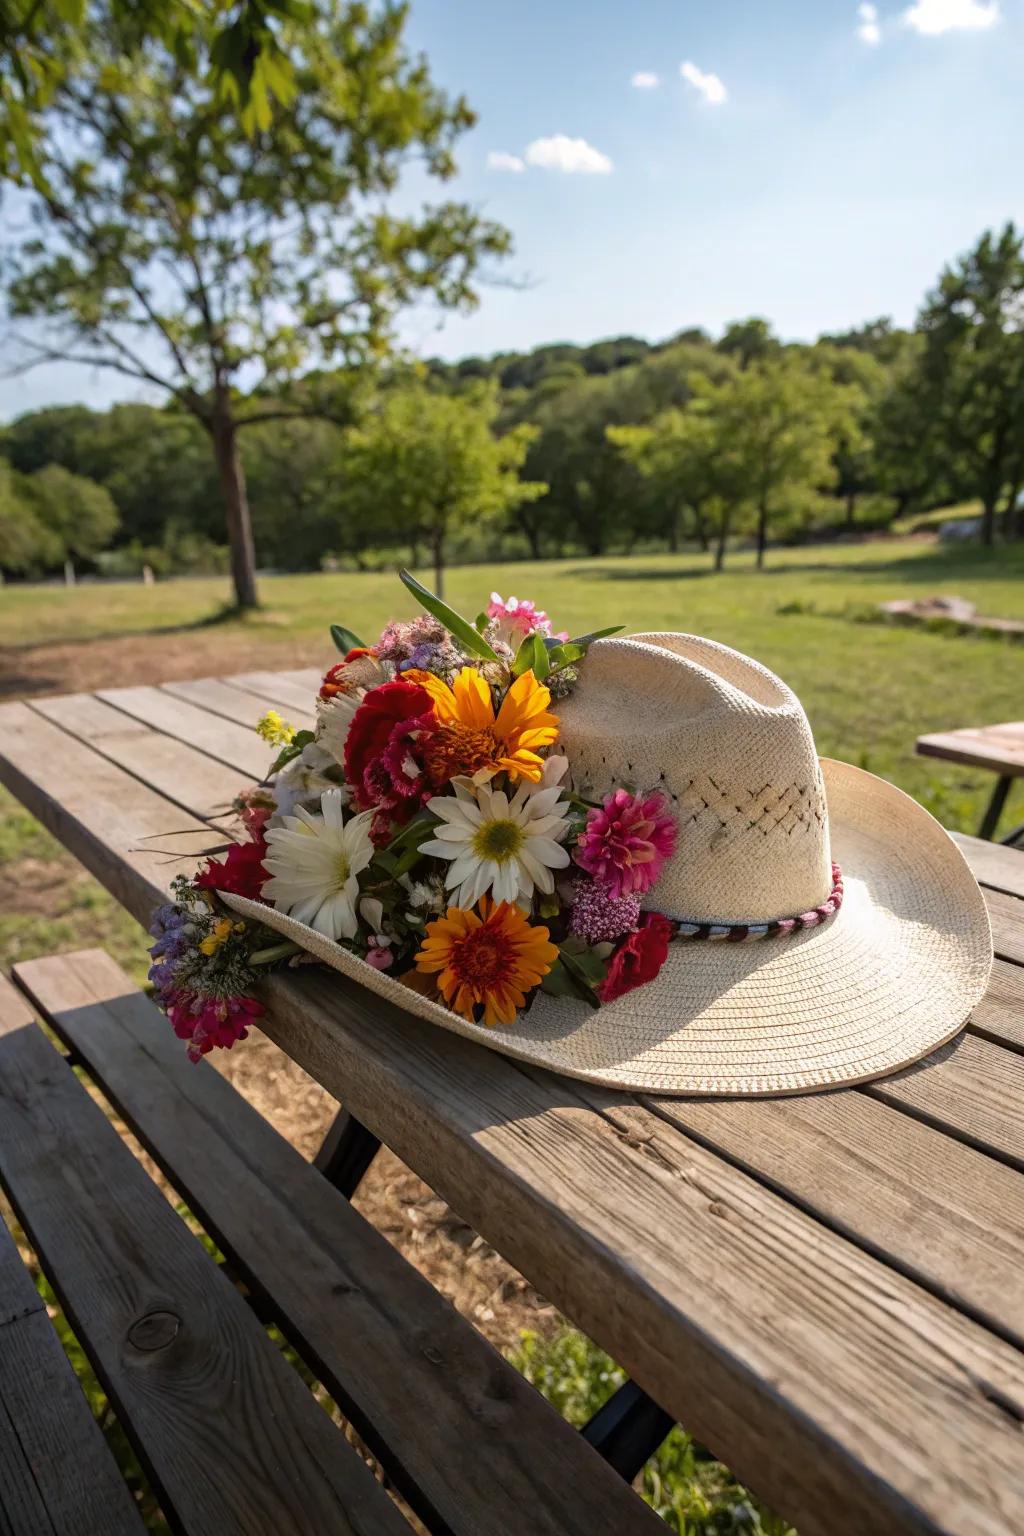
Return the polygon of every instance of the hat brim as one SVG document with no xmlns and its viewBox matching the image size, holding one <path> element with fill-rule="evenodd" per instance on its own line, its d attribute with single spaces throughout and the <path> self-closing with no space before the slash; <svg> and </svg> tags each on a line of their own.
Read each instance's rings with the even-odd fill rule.
<svg viewBox="0 0 1024 1536">
<path fill-rule="evenodd" d="M 656 980 L 599 1009 L 542 993 L 509 1027 L 475 1025 L 356 957 L 305 925 L 262 904 L 223 894 L 231 908 L 280 932 L 326 963 L 416 1015 L 509 1056 L 602 1085 L 665 1095 L 767 1095 L 799 1093 L 868 1081 L 912 1064 L 958 1034 L 986 989 L 992 962 L 991 930 L 983 896 L 959 848 L 927 811 L 893 785 L 849 764 L 823 759 L 833 858 L 842 866 L 845 894 L 841 911 L 819 928 L 740 943 L 709 940 L 677 941 Z"/>
</svg>

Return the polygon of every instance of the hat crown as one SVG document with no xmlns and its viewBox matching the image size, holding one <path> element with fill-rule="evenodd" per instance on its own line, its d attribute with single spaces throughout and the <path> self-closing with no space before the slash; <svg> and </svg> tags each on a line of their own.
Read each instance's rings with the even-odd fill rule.
<svg viewBox="0 0 1024 1536">
<path fill-rule="evenodd" d="M 828 814 L 821 770 L 808 720 L 796 695 L 769 670 L 743 654 L 702 637 L 669 633 L 649 633 L 594 642 L 574 693 L 561 704 L 561 747 L 568 757 L 576 788 L 597 799 L 620 787 L 663 793 L 678 826 L 676 849 L 644 904 L 681 919 L 728 924 L 760 924 L 811 910 L 828 898 L 832 883 Z"/>
</svg>

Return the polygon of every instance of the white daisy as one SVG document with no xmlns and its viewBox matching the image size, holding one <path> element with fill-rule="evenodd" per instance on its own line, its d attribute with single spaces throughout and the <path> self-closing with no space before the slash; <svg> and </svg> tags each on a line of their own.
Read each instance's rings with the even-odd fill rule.
<svg viewBox="0 0 1024 1536">
<path fill-rule="evenodd" d="M 373 812 L 365 812 L 343 822 L 343 796 L 336 787 L 321 794 L 321 814 L 314 814 L 300 806 L 294 816 L 285 816 L 283 825 L 267 829 L 268 852 L 263 864 L 272 877 L 263 886 L 262 893 L 273 905 L 333 940 L 356 937 L 357 929 L 358 874 L 369 865 L 374 851 L 368 830 Z"/>
<path fill-rule="evenodd" d="M 344 767 L 344 753 L 351 721 L 368 691 L 385 681 L 385 673 L 375 657 L 364 656 L 346 664 L 336 680 L 339 690 L 330 699 L 317 699 L 316 743 L 338 764 Z"/>
<path fill-rule="evenodd" d="M 497 902 L 508 901 L 527 907 L 535 890 L 547 895 L 554 890 L 553 870 L 569 866 L 569 854 L 560 842 L 567 832 L 568 801 L 558 804 L 562 791 L 558 784 L 539 787 L 523 783 L 510 802 L 507 794 L 464 778 L 453 780 L 454 796 L 437 796 L 428 801 L 427 808 L 442 820 L 433 839 L 421 844 L 421 852 L 452 861 L 444 881 L 449 890 L 456 890 L 455 905 L 469 909 L 489 891 Z"/>
</svg>

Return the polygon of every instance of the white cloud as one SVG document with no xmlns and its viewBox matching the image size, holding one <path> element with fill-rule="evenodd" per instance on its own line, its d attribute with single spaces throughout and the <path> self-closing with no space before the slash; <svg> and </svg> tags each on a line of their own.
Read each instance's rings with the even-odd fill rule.
<svg viewBox="0 0 1024 1536">
<path fill-rule="evenodd" d="M 999 20 L 1000 12 L 998 0 L 917 0 L 902 14 L 904 23 L 922 35 L 930 36 L 937 35 L 953 30 L 983 30 L 992 26 Z"/>
<path fill-rule="evenodd" d="M 490 151 L 487 157 L 488 169 L 513 173 L 522 173 L 525 169 L 525 163 L 521 157 L 501 151 Z"/>
<path fill-rule="evenodd" d="M 877 46 L 881 40 L 881 32 L 877 6 L 870 3 L 861 3 L 857 11 L 859 22 L 857 29 L 857 37 L 868 46 Z"/>
<path fill-rule="evenodd" d="M 638 89 L 645 90 L 649 90 L 657 88 L 660 82 L 659 77 L 656 73 L 645 71 L 638 71 L 632 75 L 631 80 L 632 86 Z"/>
<path fill-rule="evenodd" d="M 690 61 L 684 61 L 680 67 L 680 76 L 701 93 L 709 104 L 716 105 L 724 103 L 727 99 L 727 91 L 719 77 L 712 73 L 705 73 Z"/>
<path fill-rule="evenodd" d="M 611 159 L 581 138 L 572 138 L 562 133 L 536 139 L 529 144 L 525 152 L 525 160 L 530 166 L 572 174 L 609 174 L 613 168 Z"/>
</svg>

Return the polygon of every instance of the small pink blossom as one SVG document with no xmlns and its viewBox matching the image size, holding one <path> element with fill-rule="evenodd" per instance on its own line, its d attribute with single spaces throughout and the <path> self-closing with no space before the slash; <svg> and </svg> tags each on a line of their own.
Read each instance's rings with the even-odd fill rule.
<svg viewBox="0 0 1024 1536">
<path fill-rule="evenodd" d="M 546 638 L 554 638 L 565 642 L 569 637 L 565 631 L 552 635 L 551 622 L 545 612 L 537 609 L 531 601 L 518 599 L 512 595 L 506 602 L 497 592 L 492 592 L 490 602 L 486 611 L 488 618 L 498 621 L 499 637 L 506 640 L 521 639 L 535 631 Z"/>
<path fill-rule="evenodd" d="M 390 968 L 393 962 L 393 957 L 390 947 L 382 945 L 373 944 L 368 948 L 365 958 L 372 967 L 382 971 Z"/>
<path fill-rule="evenodd" d="M 602 807 L 591 809 L 575 853 L 576 862 L 596 879 L 601 881 L 615 898 L 648 891 L 658 880 L 665 862 L 674 852 L 677 831 L 675 821 L 667 812 L 665 798 L 658 792 L 641 798 L 619 788 L 606 798 Z"/>
<path fill-rule="evenodd" d="M 594 945 L 619 939 L 638 927 L 640 919 L 640 897 L 634 894 L 615 897 L 607 885 L 580 875 L 573 884 L 573 901 L 570 911 L 570 931 Z"/>
</svg>

